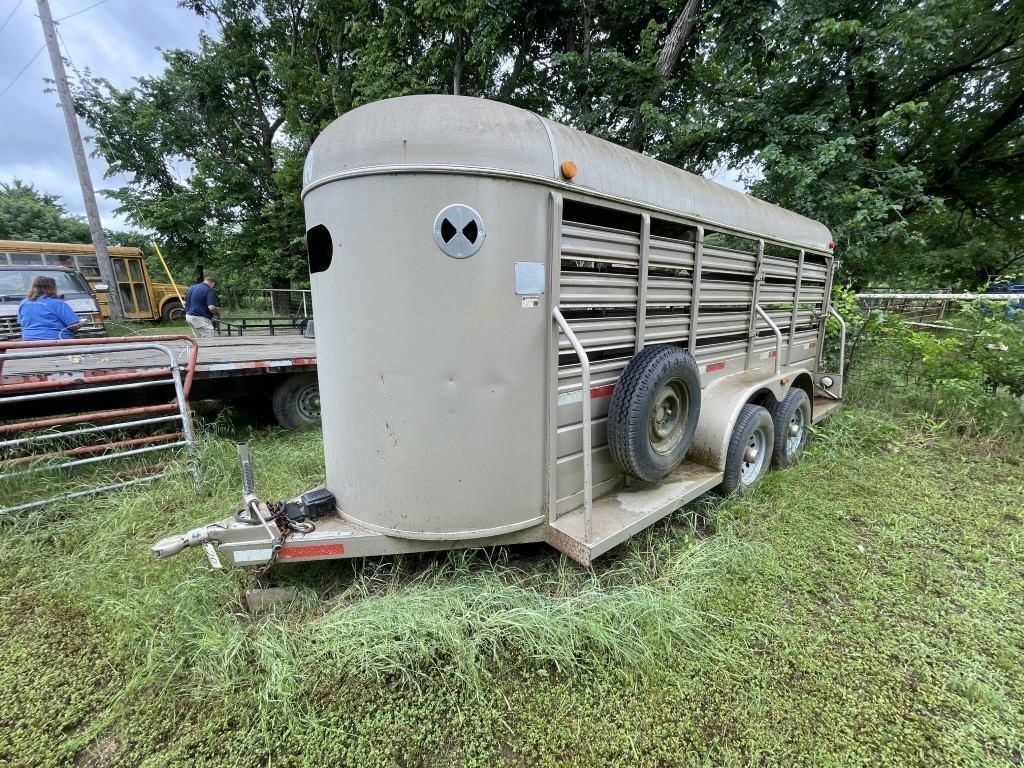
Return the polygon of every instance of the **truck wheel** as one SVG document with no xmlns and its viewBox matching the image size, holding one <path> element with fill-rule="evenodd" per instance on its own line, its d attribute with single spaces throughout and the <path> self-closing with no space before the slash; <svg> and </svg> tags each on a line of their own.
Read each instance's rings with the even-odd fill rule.
<svg viewBox="0 0 1024 768">
<path fill-rule="evenodd" d="M 726 458 L 722 489 L 725 494 L 739 493 L 743 494 L 761 479 L 770 466 L 774 442 L 774 429 L 771 415 L 765 408 L 748 403 L 741 410 L 731 436 Z"/>
<path fill-rule="evenodd" d="M 794 387 L 781 402 L 776 405 L 771 414 L 775 431 L 772 460 L 772 466 L 780 468 L 790 467 L 798 461 L 807 443 L 809 434 L 808 429 L 811 422 L 811 408 L 807 394 L 801 389 Z"/>
<path fill-rule="evenodd" d="M 607 438 L 611 456 L 624 472 L 649 482 L 658 482 L 683 460 L 692 443 L 700 412 L 700 379 L 696 361 L 685 351 L 671 344 L 644 348 L 630 361 L 616 385 L 609 408 L 607 427 Z"/>
<path fill-rule="evenodd" d="M 185 318 L 184 310 L 182 305 L 177 299 L 166 301 L 161 310 L 161 320 L 166 323 L 177 322 L 184 322 Z"/>
<path fill-rule="evenodd" d="M 279 425 L 286 428 L 297 428 L 317 425 L 320 421 L 320 398 L 316 373 L 293 374 L 275 387 L 272 401 L 273 413 Z"/>
</svg>

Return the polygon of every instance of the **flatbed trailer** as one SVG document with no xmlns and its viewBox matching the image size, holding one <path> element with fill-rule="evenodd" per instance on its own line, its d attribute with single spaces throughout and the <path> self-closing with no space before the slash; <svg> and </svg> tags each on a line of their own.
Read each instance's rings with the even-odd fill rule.
<svg viewBox="0 0 1024 768">
<path fill-rule="evenodd" d="M 72 403 L 80 411 L 94 400 L 96 409 L 110 408 L 109 397 L 90 392 L 96 385 L 125 377 L 145 378 L 147 372 L 166 369 L 166 357 L 151 350 L 109 350 L 119 342 L 162 342 L 176 351 L 182 376 L 186 383 L 186 396 L 191 400 L 219 399 L 249 402 L 264 399 L 273 402 L 275 416 L 282 425 L 292 427 L 315 422 L 319 416 L 314 340 L 297 335 L 226 337 L 186 340 L 179 337 L 137 335 L 120 339 L 111 338 L 95 345 L 52 343 L 54 348 L 67 347 L 67 353 L 39 359 L 8 360 L 0 364 L 0 419 L 31 416 L 44 417 L 63 411 Z M 71 396 L 5 405 L 4 394 L 33 392 L 56 388 L 76 390 Z M 120 393 L 118 406 L 142 405 L 151 400 L 166 400 L 171 393 L 158 386 L 134 393 Z M 26 348 L 23 342 L 0 342 L 0 354 Z M 190 341 L 198 348 L 198 355 L 192 356 Z M 33 348 L 50 343 L 36 342 Z"/>
</svg>

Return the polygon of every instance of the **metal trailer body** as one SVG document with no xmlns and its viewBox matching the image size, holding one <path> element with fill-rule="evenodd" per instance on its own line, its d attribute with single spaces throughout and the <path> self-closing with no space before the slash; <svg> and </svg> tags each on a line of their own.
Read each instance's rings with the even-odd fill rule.
<svg viewBox="0 0 1024 768">
<path fill-rule="evenodd" d="M 545 540 L 583 564 L 721 482 L 730 435 L 744 404 L 776 402 L 796 386 L 808 392 L 816 422 L 841 401 L 842 372 L 819 374 L 834 263 L 831 233 L 817 222 L 517 108 L 487 100 L 448 96 L 410 96 L 369 104 L 341 116 L 315 141 L 304 167 L 304 189 L 328 490 L 337 498 L 338 514 L 315 522 L 315 530 L 289 533 L 262 514 L 262 527 L 227 521 L 166 540 L 153 549 L 159 557 L 211 540 L 238 565 L 264 565 L 276 559 L 307 560 Z M 677 344 L 691 353 L 700 368 L 701 414 L 689 458 L 658 485 L 629 482 L 610 457 L 605 434 L 608 405 L 619 376 L 635 353 L 652 344 Z"/>
</svg>

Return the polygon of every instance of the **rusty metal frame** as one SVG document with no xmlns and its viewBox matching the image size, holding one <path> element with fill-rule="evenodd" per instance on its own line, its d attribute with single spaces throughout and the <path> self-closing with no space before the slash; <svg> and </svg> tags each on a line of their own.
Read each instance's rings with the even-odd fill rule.
<svg viewBox="0 0 1024 768">
<path fill-rule="evenodd" d="M 68 346 L 83 354 L 128 351 L 156 351 L 168 356 L 164 367 L 84 378 L 80 377 L 0 385 L 0 393 L 17 392 L 2 399 L 8 403 L 128 390 L 159 385 L 173 387 L 174 396 L 170 403 L 101 410 L 93 413 L 77 413 L 51 418 L 22 420 L 0 425 L 0 435 L 14 435 L 0 442 L 0 449 L 36 445 L 67 437 L 96 435 L 158 424 L 180 422 L 180 429 L 170 433 L 105 441 L 0 460 L 0 479 L 23 477 L 43 470 L 62 471 L 76 467 L 184 447 L 193 453 L 194 436 L 187 404 L 187 391 L 176 352 L 160 341 L 186 340 L 192 348 L 186 370 L 186 380 L 190 386 L 199 347 L 190 337 L 170 336 L 141 340 L 128 338 L 50 342 L 20 342 L 0 343 L 0 371 L 5 360 L 41 359 L 66 354 Z M 55 502 L 139 484 L 167 474 L 171 466 L 167 461 L 129 472 L 130 478 L 1 508 L 0 515 L 42 507 Z M 59 463 L 44 462 L 59 457 L 70 459 Z M 23 436 L 35 430 L 58 430 Z M 26 464 L 32 465 L 16 470 L 12 468 Z"/>
<path fill-rule="evenodd" d="M 74 339 L 54 341 L 0 341 L 0 394 L 7 391 L 16 391 L 8 387 L 18 387 L 21 383 L 3 384 L 2 378 L 4 363 L 7 358 L 7 354 L 13 350 L 63 349 L 68 348 L 78 351 L 78 347 L 99 347 L 106 348 L 126 344 L 137 345 L 141 343 L 164 345 L 168 342 L 177 341 L 186 342 L 190 348 L 188 358 L 185 364 L 185 374 L 182 383 L 185 399 L 189 396 L 198 358 L 199 345 L 193 337 L 182 335 L 145 336 L 145 342 L 141 342 L 138 336 Z M 94 381 L 99 377 L 112 375 L 105 371 L 96 375 L 83 374 L 83 379 L 77 383 L 88 383 Z"/>
</svg>

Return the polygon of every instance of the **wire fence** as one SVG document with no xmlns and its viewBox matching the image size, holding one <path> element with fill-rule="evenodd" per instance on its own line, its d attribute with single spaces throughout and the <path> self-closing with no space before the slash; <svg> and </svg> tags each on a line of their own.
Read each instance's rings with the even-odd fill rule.
<svg viewBox="0 0 1024 768">
<path fill-rule="evenodd" d="M 855 310 L 847 315 L 850 330 L 847 350 L 846 393 L 850 399 L 894 410 L 922 412 L 939 419 L 991 432 L 1006 423 L 1018 423 L 1024 416 L 1024 308 L 1018 300 L 991 300 L 986 296 L 961 300 L 947 296 L 882 301 L 858 299 L 860 314 Z"/>
</svg>

